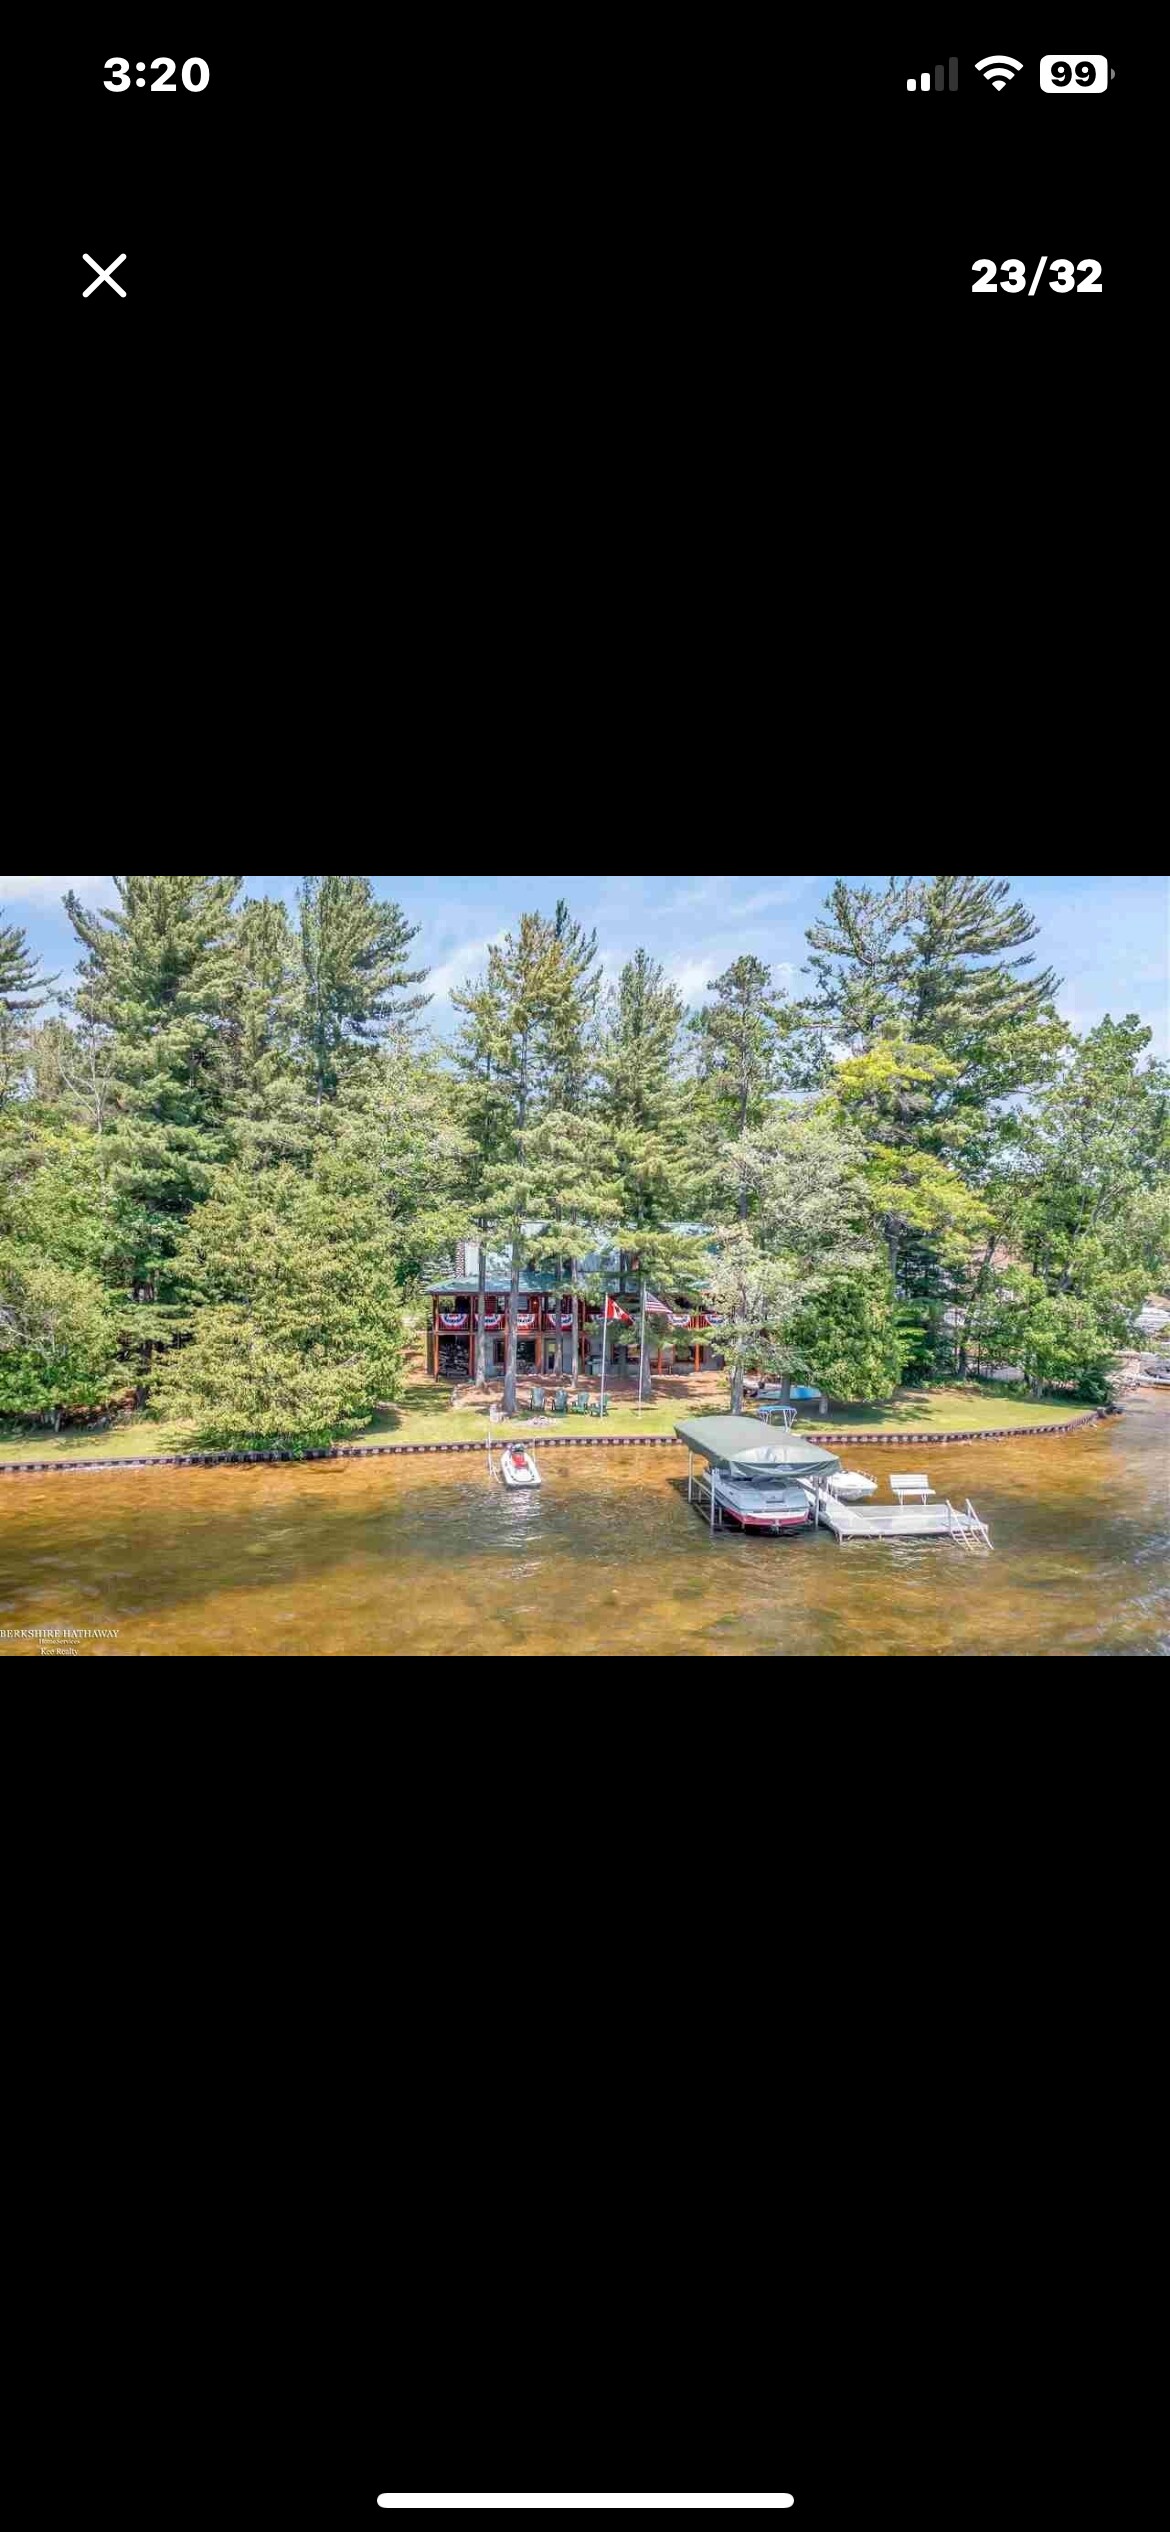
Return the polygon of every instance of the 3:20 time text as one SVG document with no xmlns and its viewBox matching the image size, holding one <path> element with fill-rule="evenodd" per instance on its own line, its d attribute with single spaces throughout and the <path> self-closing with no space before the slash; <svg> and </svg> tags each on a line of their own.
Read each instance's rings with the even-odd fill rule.
<svg viewBox="0 0 1170 2532">
<path fill-rule="evenodd" d="M 147 85 L 145 77 L 146 62 L 137 63 L 138 76 L 132 79 L 129 61 L 124 57 L 109 57 L 103 68 L 118 74 L 102 82 L 106 89 L 114 93 L 127 93 L 133 85 L 141 89 Z M 191 57 L 183 63 L 181 73 L 183 86 L 192 93 L 201 93 L 209 84 L 209 65 L 200 57 Z M 149 68 L 162 74 L 148 83 L 154 92 L 178 94 L 174 77 L 176 61 L 169 57 L 157 57 L 149 63 Z"/>
</svg>

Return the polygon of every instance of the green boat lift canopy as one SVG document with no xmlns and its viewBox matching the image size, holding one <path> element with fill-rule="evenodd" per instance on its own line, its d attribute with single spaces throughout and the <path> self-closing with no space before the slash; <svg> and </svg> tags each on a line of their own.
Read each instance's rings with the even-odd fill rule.
<svg viewBox="0 0 1170 2532">
<path fill-rule="evenodd" d="M 706 1458 L 715 1467 L 730 1470 L 747 1456 L 756 1461 L 766 1450 L 769 1472 L 795 1479 L 823 1479 L 841 1467 L 838 1457 L 791 1434 L 775 1434 L 757 1419 L 741 1416 L 691 1418 L 676 1425 L 675 1433 L 688 1449 Z"/>
</svg>

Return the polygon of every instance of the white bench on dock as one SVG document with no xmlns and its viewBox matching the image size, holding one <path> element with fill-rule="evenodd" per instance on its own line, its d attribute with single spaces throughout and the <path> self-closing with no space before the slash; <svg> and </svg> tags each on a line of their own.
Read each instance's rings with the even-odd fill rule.
<svg viewBox="0 0 1170 2532">
<path fill-rule="evenodd" d="M 900 1506 L 906 1496 L 915 1495 L 923 1505 L 934 1497 L 934 1490 L 925 1474 L 890 1474 L 890 1490 L 897 1496 Z"/>
</svg>

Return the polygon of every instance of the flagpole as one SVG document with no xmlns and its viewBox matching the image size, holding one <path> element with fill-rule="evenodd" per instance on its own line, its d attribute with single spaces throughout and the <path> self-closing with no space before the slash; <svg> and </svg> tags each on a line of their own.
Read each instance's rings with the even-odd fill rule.
<svg viewBox="0 0 1170 2532">
<path fill-rule="evenodd" d="M 600 1420 L 604 1418 L 605 1384 L 609 1301 L 608 1291 L 603 1294 L 602 1323 L 602 1353 L 600 1399 Z"/>
<path fill-rule="evenodd" d="M 646 1280 L 643 1275 L 641 1297 L 641 1315 L 639 1365 L 639 1411 L 643 1402 L 644 1390 L 645 1336 L 646 1302 Z"/>
</svg>

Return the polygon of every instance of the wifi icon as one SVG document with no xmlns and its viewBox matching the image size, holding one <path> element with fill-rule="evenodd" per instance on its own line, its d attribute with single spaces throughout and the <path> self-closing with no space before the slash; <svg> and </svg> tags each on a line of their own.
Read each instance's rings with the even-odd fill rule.
<svg viewBox="0 0 1170 2532">
<path fill-rule="evenodd" d="M 1010 56 L 986 56 L 974 66 L 997 90 L 1002 89 L 1023 67 L 1022 62 Z"/>
</svg>

